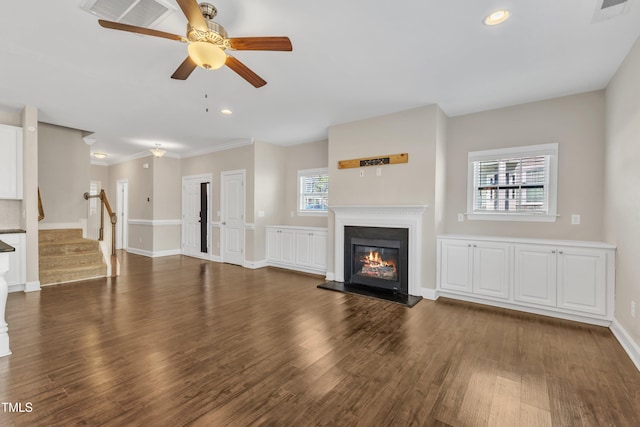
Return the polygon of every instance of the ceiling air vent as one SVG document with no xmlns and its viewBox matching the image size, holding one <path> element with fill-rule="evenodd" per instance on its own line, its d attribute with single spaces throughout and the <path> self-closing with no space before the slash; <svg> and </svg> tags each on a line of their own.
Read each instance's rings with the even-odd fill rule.
<svg viewBox="0 0 640 427">
<path fill-rule="evenodd" d="M 175 11 L 173 7 L 161 0 L 85 0 L 81 3 L 80 8 L 93 14 L 102 19 L 143 27 L 150 27 L 162 20 Z"/>
<path fill-rule="evenodd" d="M 626 13 L 629 9 L 630 4 L 633 0 L 596 0 L 596 5 L 592 21 L 592 23 L 600 22 L 606 20 L 619 16 Z"/>
</svg>

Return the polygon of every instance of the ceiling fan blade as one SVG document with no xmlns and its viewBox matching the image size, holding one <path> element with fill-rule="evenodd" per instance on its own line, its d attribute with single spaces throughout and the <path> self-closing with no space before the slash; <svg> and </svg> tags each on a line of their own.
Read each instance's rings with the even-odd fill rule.
<svg viewBox="0 0 640 427">
<path fill-rule="evenodd" d="M 129 32 L 151 36 L 159 37 L 177 41 L 185 42 L 184 37 L 177 35 L 151 29 L 125 24 L 109 21 L 98 19 L 98 24 L 105 28 L 112 29 Z"/>
<path fill-rule="evenodd" d="M 233 38 L 227 39 L 230 47 L 236 50 L 254 50 L 277 51 L 292 51 L 292 45 L 290 39 L 287 37 L 241 37 L 239 38 Z"/>
<path fill-rule="evenodd" d="M 225 64 L 239 75 L 246 80 L 255 87 L 258 88 L 264 86 L 267 82 L 260 77 L 240 61 L 234 57 L 227 55 L 226 63 Z"/>
<path fill-rule="evenodd" d="M 190 57 L 187 57 L 176 70 L 170 78 L 180 80 L 186 80 L 194 70 L 198 66 L 191 59 Z"/>
<path fill-rule="evenodd" d="M 177 0 L 177 2 L 187 19 L 190 25 L 195 28 L 201 31 L 208 31 L 208 26 L 204 18 L 196 0 Z"/>
</svg>

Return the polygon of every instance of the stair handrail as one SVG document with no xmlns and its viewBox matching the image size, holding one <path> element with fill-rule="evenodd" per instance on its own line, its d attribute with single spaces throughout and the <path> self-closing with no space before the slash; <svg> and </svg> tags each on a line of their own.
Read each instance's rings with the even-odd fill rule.
<svg viewBox="0 0 640 427">
<path fill-rule="evenodd" d="M 44 211 L 43 208 L 42 201 L 39 188 L 38 186 L 38 213 L 39 213 L 38 217 L 38 221 L 42 221 L 45 217 Z"/>
<path fill-rule="evenodd" d="M 111 239 L 111 255 L 112 275 L 114 278 L 117 274 L 116 267 L 117 263 L 116 248 L 116 229 L 117 217 L 111 207 L 104 189 L 101 189 L 100 194 L 92 195 L 87 192 L 85 192 L 83 196 L 85 200 L 89 200 L 89 198 L 99 198 L 101 202 L 100 219 L 99 240 L 104 241 L 104 210 L 106 209 L 109 216 L 112 228 Z"/>
</svg>

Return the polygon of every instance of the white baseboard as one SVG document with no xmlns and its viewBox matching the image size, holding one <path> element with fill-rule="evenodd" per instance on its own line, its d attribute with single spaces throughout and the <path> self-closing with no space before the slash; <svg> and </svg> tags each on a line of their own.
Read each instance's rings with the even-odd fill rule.
<svg viewBox="0 0 640 427">
<path fill-rule="evenodd" d="M 25 285 L 23 284 L 18 284 L 16 285 L 9 285 L 8 288 L 8 293 L 21 292 L 23 292 L 25 289 Z"/>
<path fill-rule="evenodd" d="M 8 293 L 21 292 L 31 292 L 40 291 L 41 289 L 40 282 L 38 281 L 34 281 L 32 282 L 28 282 L 24 284 L 10 285 L 8 288 Z"/>
<path fill-rule="evenodd" d="M 128 247 L 126 250 L 127 252 L 152 258 L 170 256 L 177 255 L 181 255 L 182 253 L 180 249 L 167 250 L 161 251 L 150 251 L 136 248 Z"/>
<path fill-rule="evenodd" d="M 332 272 L 327 272 L 326 275 L 325 279 L 328 281 L 334 281 L 335 279 L 335 274 Z"/>
<path fill-rule="evenodd" d="M 267 262 L 266 260 L 254 261 L 249 261 L 245 260 L 243 264 L 243 267 L 251 269 L 257 269 L 262 268 L 267 266 Z"/>
<path fill-rule="evenodd" d="M 41 285 L 38 279 L 35 281 L 28 282 L 25 284 L 25 288 L 24 291 L 27 292 L 31 292 L 40 291 L 41 289 Z"/>
<path fill-rule="evenodd" d="M 633 362 L 638 370 L 640 371 L 640 347 L 626 330 L 622 326 L 615 318 L 609 328 Z"/>
<path fill-rule="evenodd" d="M 211 255 L 209 259 L 214 262 L 222 263 L 222 257 L 218 255 Z"/>
<path fill-rule="evenodd" d="M 421 296 L 426 299 L 432 300 L 436 300 L 437 298 L 437 293 L 436 289 L 425 288 L 421 288 Z"/>
</svg>

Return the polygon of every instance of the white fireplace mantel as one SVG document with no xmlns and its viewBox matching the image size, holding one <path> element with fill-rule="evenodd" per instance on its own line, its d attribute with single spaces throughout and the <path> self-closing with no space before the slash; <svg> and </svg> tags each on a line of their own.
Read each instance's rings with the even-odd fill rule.
<svg viewBox="0 0 640 427">
<path fill-rule="evenodd" d="M 423 214 L 429 206 L 423 205 L 414 205 L 360 206 L 329 206 L 335 215 L 334 250 L 334 280 L 344 283 L 344 226 L 384 227 L 403 228 L 408 229 L 409 238 L 408 247 L 408 290 L 410 295 L 421 296 L 422 272 L 421 262 L 422 256 L 422 222 Z"/>
</svg>

